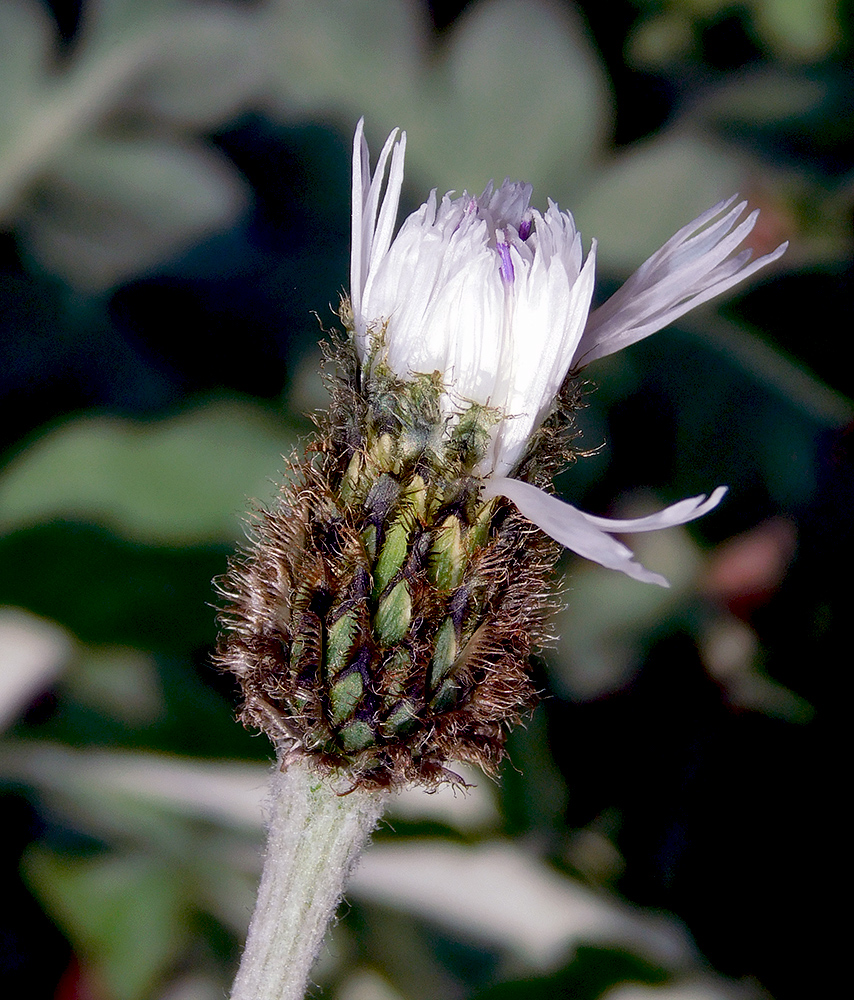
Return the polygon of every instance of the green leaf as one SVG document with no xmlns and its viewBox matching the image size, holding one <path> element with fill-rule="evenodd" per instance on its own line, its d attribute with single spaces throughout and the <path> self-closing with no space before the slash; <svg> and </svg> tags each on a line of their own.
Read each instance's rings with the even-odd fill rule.
<svg viewBox="0 0 854 1000">
<path fill-rule="evenodd" d="M 131 727 L 145 727 L 166 716 L 167 708 L 159 676 L 153 659 L 141 651 L 122 647 L 81 649 L 75 663 L 63 679 L 62 687 L 76 702 L 125 723 Z"/>
<path fill-rule="evenodd" d="M 265 763 L 234 763 L 156 752 L 109 751 L 100 746 L 81 750 L 58 743 L 28 739 L 6 741 L 0 751 L 0 774 L 5 779 L 37 789 L 40 802 L 72 828 L 108 843 L 133 843 L 150 853 L 173 859 L 184 858 L 187 864 L 193 864 L 194 850 L 208 844 L 201 832 L 227 828 L 255 839 L 262 831 L 262 802 L 269 765 Z"/>
<path fill-rule="evenodd" d="M 354 115 L 377 113 L 383 108 L 383 118 L 393 112 L 395 90 L 411 90 L 419 71 L 429 31 L 429 24 L 420 8 L 403 0 L 356 0 L 343 4 L 328 0 L 308 4 L 274 3 L 270 5 L 266 36 L 270 50 L 279 52 L 279 59 L 270 66 L 272 89 L 284 115 L 309 115 L 321 107 L 349 107 Z"/>
<path fill-rule="evenodd" d="M 475 994 L 473 1000 L 578 1000 L 598 1000 L 610 993 L 610 988 L 626 983 L 664 984 L 671 978 L 667 970 L 626 949 L 580 945 L 569 964 L 559 971 L 543 977 L 527 976 L 523 980 L 509 981 Z M 647 991 L 631 992 L 630 996 L 647 996 Z M 649 991 L 650 998 L 658 995 L 658 991 Z"/>
<path fill-rule="evenodd" d="M 815 61 L 827 56 L 840 41 L 839 6 L 834 0 L 753 0 L 752 4 L 757 30 L 768 45 L 779 56 L 806 61 Z"/>
<path fill-rule="evenodd" d="M 157 119 L 165 119 L 173 124 L 199 129 L 211 129 L 236 116 L 260 91 L 266 67 L 260 56 L 263 44 L 262 9 L 209 5 L 206 9 L 197 6 L 184 14 L 176 23 L 144 74 L 131 99 L 132 106 Z"/>
<path fill-rule="evenodd" d="M 85 291 L 102 291 L 231 222 L 247 203 L 247 189 L 226 158 L 187 135 L 174 134 L 175 125 L 210 131 L 242 110 L 260 90 L 270 52 L 258 44 L 263 21 L 258 10 L 202 6 L 183 0 L 105 0 L 84 5 L 74 45 L 60 62 L 55 28 L 36 3 L 12 0 L 0 7 L 0 217 L 21 227 L 21 243 L 42 266 Z M 172 129 L 163 130 L 164 117 Z"/>
<path fill-rule="evenodd" d="M 227 162 L 213 149 L 199 144 L 152 137 L 117 139 L 87 137 L 68 147 L 49 167 L 41 186 L 50 195 L 38 201 L 27 217 L 23 229 L 23 245 L 47 270 L 60 274 L 76 287 L 96 291 L 106 289 L 232 222 L 248 203 L 247 191 Z"/>
<path fill-rule="evenodd" d="M 238 538 L 249 498 L 269 499 L 275 488 L 272 482 L 284 464 L 281 456 L 291 452 L 296 435 L 258 408 L 234 400 L 208 403 L 168 420 L 146 423 L 110 417 L 88 417 L 68 422 L 34 441 L 0 475 L 0 532 L 59 518 L 105 524 L 126 538 L 154 544 L 189 544 Z"/>
<path fill-rule="evenodd" d="M 24 863 L 25 872 L 34 891 L 86 961 L 104 981 L 109 995 L 117 1000 L 145 1000 L 178 956 L 186 937 L 184 902 L 185 886 L 176 872 L 140 855 L 108 855 L 91 859 L 71 859 L 40 847 L 29 850 Z"/>
<path fill-rule="evenodd" d="M 13 532 L 0 538 L 0 603 L 21 607 L 66 626 L 84 641 L 137 647 L 184 657 L 215 642 L 212 577 L 224 572 L 231 545 L 161 549 L 124 541 L 97 527 L 59 522 Z M 202 734 L 187 732 L 185 739 L 199 739 Z"/>
<path fill-rule="evenodd" d="M 413 130 L 413 161 L 441 190 L 466 188 L 479 190 L 492 177 L 498 182 L 505 176 L 533 183 L 539 199 L 563 197 L 582 180 L 610 126 L 607 91 L 597 57 L 585 38 L 580 24 L 568 9 L 545 3 L 514 0 L 492 0 L 472 6 L 452 35 L 446 60 L 434 75 L 426 134 L 432 138 L 429 164 L 417 152 L 423 141 Z"/>
<path fill-rule="evenodd" d="M 508 756 L 502 766 L 501 778 L 497 785 L 506 833 L 513 836 L 545 837 L 553 835 L 552 831 L 559 830 L 563 837 L 566 833 L 566 813 L 569 794 L 566 779 L 555 762 L 549 740 L 548 725 L 545 711 L 540 705 L 523 726 L 515 727 L 508 735 Z"/>
<path fill-rule="evenodd" d="M 754 35 L 772 57 L 789 61 L 814 62 L 827 57 L 842 40 L 839 0 L 746 0 L 735 8 L 730 0 L 670 0 L 665 5 L 658 0 L 635 0 L 636 5 L 648 8 L 648 13 L 633 31 L 629 43 L 630 58 L 641 65 L 660 66 L 686 56 L 692 44 L 698 44 L 702 32 L 721 18 L 735 14 L 744 21 L 747 32 Z"/>
<path fill-rule="evenodd" d="M 4 148 L 5 128 L 12 128 L 16 125 L 14 112 L 19 111 L 21 105 L 30 95 L 48 68 L 49 56 L 54 40 L 54 30 L 44 5 L 33 0 L 5 0 L 0 6 L 0 92 L 3 96 L 0 106 L 0 151 Z"/>
<path fill-rule="evenodd" d="M 624 575 L 605 571 L 598 565 L 573 557 L 570 562 L 572 587 L 567 593 L 567 602 L 555 619 L 561 639 L 560 647 L 549 657 L 551 682 L 555 690 L 569 698 L 592 699 L 614 691 L 631 678 L 642 660 L 640 649 L 643 637 L 674 613 L 680 603 L 693 593 L 703 559 L 685 527 L 662 532 L 633 535 L 631 545 L 641 563 L 663 573 L 671 585 L 669 589 L 654 587 L 641 587 Z M 659 509 L 664 503 L 651 502 L 640 510 Z"/>
<path fill-rule="evenodd" d="M 108 48 L 161 24 L 166 24 L 190 4 L 185 0 L 99 0 L 95 1 L 83 4 L 82 17 L 82 31 L 88 49 Z"/>
<path fill-rule="evenodd" d="M 702 119 L 708 120 L 712 126 L 727 131 L 734 125 L 741 129 L 756 132 L 764 127 L 786 124 L 792 126 L 810 116 L 829 116 L 832 112 L 827 103 L 831 97 L 832 89 L 825 81 L 791 67 L 782 67 L 776 64 L 766 64 L 750 72 L 741 72 L 735 78 L 712 89 L 698 100 L 693 113 Z"/>
<path fill-rule="evenodd" d="M 208 129 L 235 115 L 260 88 L 266 69 L 263 54 L 264 5 L 197 4 L 189 0 L 102 0 L 84 5 L 79 45 L 85 69 L 105 58 L 112 62 L 121 48 L 137 63 L 133 88 L 120 96 L 133 113 L 143 112 L 179 125 Z"/>
</svg>

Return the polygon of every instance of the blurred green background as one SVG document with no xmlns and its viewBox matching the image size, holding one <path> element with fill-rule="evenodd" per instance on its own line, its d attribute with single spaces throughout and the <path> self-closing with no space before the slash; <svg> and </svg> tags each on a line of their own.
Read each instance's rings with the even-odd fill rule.
<svg viewBox="0 0 854 1000">
<path fill-rule="evenodd" d="M 586 242 L 598 238 L 600 300 L 679 227 L 735 190 L 763 212 L 750 241 L 758 254 L 790 239 L 789 253 L 748 287 L 593 368 L 581 424 L 590 454 L 559 478 L 564 496 L 591 512 L 631 511 L 730 485 L 724 505 L 695 526 L 635 539 L 641 559 L 673 581 L 667 592 L 567 559 L 554 646 L 535 664 L 546 698 L 529 723 L 512 734 L 500 784 L 474 777 L 470 793 L 402 794 L 360 868 L 315 975 L 316 995 L 341 1000 L 702 1000 L 829 996 L 831 971 L 844 967 L 827 901 L 848 861 L 841 841 L 839 752 L 846 713 L 837 685 L 850 655 L 842 624 L 850 606 L 852 467 L 852 222 L 854 218 L 854 4 L 832 0 L 651 0 L 434 3 L 400 0 L 193 2 L 186 0 L 0 0 L 0 703 L 3 828 L 0 976 L 8 994 L 63 1000 L 213 1000 L 224 995 L 235 969 L 260 866 L 261 810 L 270 746 L 232 721 L 237 692 L 212 668 L 217 576 L 243 535 L 244 511 L 271 497 L 287 456 L 311 430 L 306 414 L 324 404 L 316 348 L 348 277 L 350 136 L 362 113 L 373 148 L 397 124 L 409 131 L 405 208 L 414 209 L 431 188 L 477 191 L 506 175 L 533 182 L 537 207 L 550 197 L 574 213 Z"/>
</svg>

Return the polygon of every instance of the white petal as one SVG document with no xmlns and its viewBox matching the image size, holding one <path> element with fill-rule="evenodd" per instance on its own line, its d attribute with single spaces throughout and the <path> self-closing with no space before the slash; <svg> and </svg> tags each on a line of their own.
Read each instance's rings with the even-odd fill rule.
<svg viewBox="0 0 854 1000">
<path fill-rule="evenodd" d="M 584 513 L 585 518 L 592 524 L 610 532 L 626 532 L 630 533 L 652 531 L 683 524 L 697 519 L 718 506 L 729 488 L 719 485 L 707 499 L 704 494 L 680 501 L 655 514 L 633 519 L 617 519 L 603 518 Z"/>
<path fill-rule="evenodd" d="M 565 230 L 556 235 L 537 219 L 538 232 L 554 239 L 554 253 L 550 260 L 538 252 L 530 266 L 518 270 L 510 337 L 511 351 L 504 359 L 502 388 L 494 403 L 513 416 L 497 428 L 492 470 L 499 476 L 510 472 L 524 451 L 530 436 L 548 412 L 569 368 L 588 315 L 595 279 L 595 241 L 579 275 L 575 274 L 575 266 L 580 257 L 580 239 L 573 231 Z"/>
<path fill-rule="evenodd" d="M 747 203 L 743 202 L 731 207 L 735 197 L 716 205 L 680 230 L 657 251 L 601 306 L 592 312 L 574 358 L 574 364 L 585 364 L 630 345 L 661 329 L 690 310 L 733 287 L 780 257 L 789 244 L 784 242 L 774 251 L 752 262 L 750 249 L 731 256 L 753 229 L 758 213 L 754 211 L 740 223 L 736 224 Z"/>
<path fill-rule="evenodd" d="M 363 358 L 365 351 L 364 339 L 367 323 L 363 314 L 363 298 L 370 269 L 386 252 L 390 244 L 397 214 L 403 178 L 403 167 L 407 135 L 403 132 L 396 143 L 397 128 L 390 133 L 379 156 L 375 172 L 371 177 L 369 150 L 364 134 L 364 118 L 358 122 L 354 137 L 352 172 L 350 289 L 350 296 L 356 328 L 356 344 Z M 385 179 L 386 165 L 390 153 L 392 158 L 389 180 L 380 206 L 380 193 Z M 379 223 L 376 217 L 379 208 Z"/>
<path fill-rule="evenodd" d="M 367 256 L 364 252 L 363 216 L 365 197 L 364 185 L 365 175 L 369 175 L 368 146 L 363 134 L 364 118 L 359 118 L 354 137 L 352 165 L 351 215 L 350 297 L 354 315 L 359 315 L 361 311 L 361 295 L 364 282 L 363 261 Z"/>
<path fill-rule="evenodd" d="M 726 491 L 725 487 L 718 487 L 708 500 L 703 496 L 681 501 L 656 514 L 636 519 L 613 520 L 589 515 L 530 484 L 504 477 L 490 477 L 483 482 L 484 497 L 503 496 L 511 500 L 522 514 L 563 545 L 580 555 L 608 568 L 618 570 L 640 581 L 669 587 L 665 578 L 646 569 L 636 561 L 630 549 L 611 536 L 610 532 L 650 531 L 685 523 L 703 515 L 719 503 Z"/>
<path fill-rule="evenodd" d="M 436 370 L 462 380 L 461 372 L 451 373 L 450 366 L 457 358 L 456 337 L 464 337 L 475 350 L 482 341 L 494 341 L 494 327 L 484 333 L 492 284 L 499 285 L 499 277 L 492 265 L 492 253 L 487 246 L 487 226 L 482 220 L 453 213 L 441 206 L 437 213 L 432 199 L 406 221 L 387 254 L 370 272 L 363 301 L 364 312 L 374 320 L 381 318 L 388 322 L 387 361 L 396 372 L 405 377 L 414 372 L 430 373 Z M 482 400 L 474 388 L 461 380 L 457 388 L 461 397 Z M 462 312 L 448 312 L 457 300 L 469 323 L 468 327 L 461 326 Z"/>
<path fill-rule="evenodd" d="M 483 207 L 492 217 L 496 228 L 505 228 L 508 224 L 518 231 L 523 214 L 528 207 L 533 190 L 532 184 L 512 181 L 506 177 L 501 186 L 493 192 L 491 183 L 478 200 Z"/>
<path fill-rule="evenodd" d="M 372 242 L 369 269 L 388 252 L 396 223 L 403 180 L 403 172 L 407 137 L 405 132 L 401 132 L 399 140 L 394 144 L 388 182 L 383 198 Z M 397 131 L 395 129 L 389 136 L 379 158 L 372 186 L 384 175 L 386 158 Z M 377 184 L 377 195 L 380 188 Z"/>
</svg>

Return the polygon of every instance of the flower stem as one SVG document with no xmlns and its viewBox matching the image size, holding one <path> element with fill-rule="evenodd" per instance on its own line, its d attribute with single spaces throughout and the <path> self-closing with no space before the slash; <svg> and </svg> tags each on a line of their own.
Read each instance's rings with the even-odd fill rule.
<svg viewBox="0 0 854 1000">
<path fill-rule="evenodd" d="M 344 780 L 319 776 L 302 760 L 290 763 L 285 771 L 277 767 L 272 779 L 267 851 L 256 904 L 231 1000 L 301 1000 L 326 929 L 343 894 L 345 882 L 382 813 L 388 798 L 388 792 L 354 789 Z"/>
</svg>

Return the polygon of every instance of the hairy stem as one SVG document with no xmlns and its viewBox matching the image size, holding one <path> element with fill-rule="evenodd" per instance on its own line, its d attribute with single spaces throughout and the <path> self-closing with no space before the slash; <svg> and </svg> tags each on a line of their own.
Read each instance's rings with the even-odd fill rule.
<svg viewBox="0 0 854 1000">
<path fill-rule="evenodd" d="M 257 900 L 241 964 L 233 987 L 232 1000 L 301 1000 L 326 930 L 343 894 L 345 882 L 382 813 L 389 793 L 356 789 L 348 793 L 348 783 L 315 774 L 303 761 L 294 761 L 285 770 L 277 769 L 272 778 L 267 852 Z"/>
</svg>

